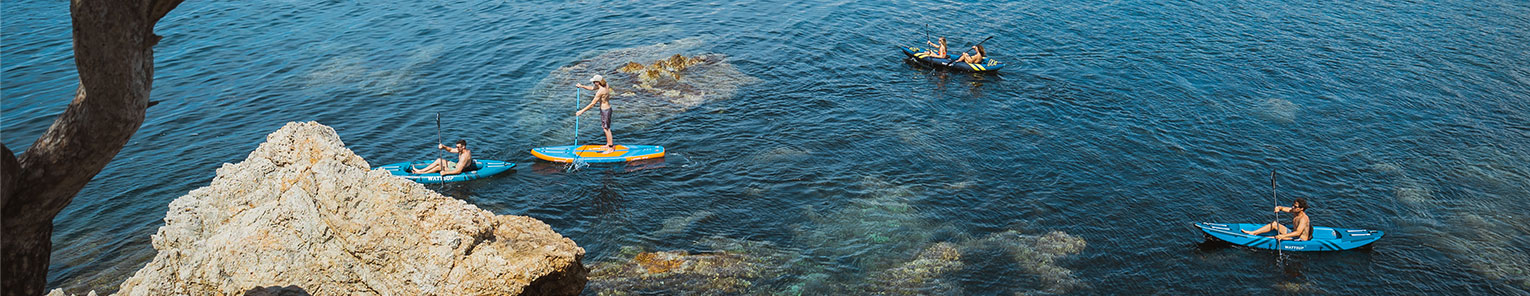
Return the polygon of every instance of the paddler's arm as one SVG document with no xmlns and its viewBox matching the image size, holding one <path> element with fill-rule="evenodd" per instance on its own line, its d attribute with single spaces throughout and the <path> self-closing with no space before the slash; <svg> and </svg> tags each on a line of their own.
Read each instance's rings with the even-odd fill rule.
<svg viewBox="0 0 1530 296">
<path fill-rule="evenodd" d="M 592 101 L 586 106 L 582 108 L 574 114 L 576 115 L 574 116 L 579 116 L 594 106 L 599 100 L 598 94 L 597 96 L 592 96 Z"/>
<path fill-rule="evenodd" d="M 589 86 L 585 86 L 581 84 L 576 83 L 575 87 L 581 88 L 587 90 L 596 90 L 595 86 L 593 85 Z"/>
</svg>

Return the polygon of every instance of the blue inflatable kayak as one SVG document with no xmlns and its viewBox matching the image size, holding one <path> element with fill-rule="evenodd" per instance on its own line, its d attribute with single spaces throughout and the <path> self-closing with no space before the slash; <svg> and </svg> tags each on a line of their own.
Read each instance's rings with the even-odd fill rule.
<svg viewBox="0 0 1530 296">
<path fill-rule="evenodd" d="M 608 163 L 625 162 L 663 157 L 665 153 L 664 147 L 649 145 L 616 145 L 609 153 L 603 150 L 603 145 L 582 145 L 580 146 L 557 146 L 533 148 L 530 152 L 537 158 L 554 162 L 573 162 L 577 160 L 588 163 Z"/>
<path fill-rule="evenodd" d="M 1349 229 L 1313 226 L 1312 240 L 1303 241 L 1283 240 L 1278 241 L 1272 238 L 1273 232 L 1258 236 L 1245 234 L 1241 230 L 1257 230 L 1265 224 L 1235 223 L 1224 224 L 1220 223 L 1199 222 L 1193 225 L 1199 229 L 1209 238 L 1225 241 L 1232 244 L 1262 249 L 1290 251 L 1339 251 L 1353 249 L 1368 245 L 1378 240 L 1383 236 L 1385 232 L 1379 230 Z"/>
<path fill-rule="evenodd" d="M 960 52 L 953 53 L 948 51 L 948 55 L 952 57 L 945 59 L 929 57 L 925 49 L 921 49 L 917 47 L 901 47 L 904 54 L 924 64 L 935 66 L 944 66 L 955 58 L 960 57 Z M 1006 65 L 985 57 L 982 63 L 976 64 L 961 62 L 950 64 L 947 68 L 964 71 L 979 72 L 988 72 L 997 71 Z"/>
<path fill-rule="evenodd" d="M 466 181 L 487 177 L 507 171 L 516 165 L 515 164 L 502 161 L 492 160 L 474 160 L 476 166 L 475 170 L 464 171 L 463 173 L 443 176 L 439 173 L 419 174 L 414 174 L 409 172 L 411 167 L 423 168 L 430 164 L 433 161 L 417 161 L 391 164 L 380 166 L 374 169 L 389 171 L 392 175 L 398 176 L 424 184 L 431 184 Z"/>
</svg>

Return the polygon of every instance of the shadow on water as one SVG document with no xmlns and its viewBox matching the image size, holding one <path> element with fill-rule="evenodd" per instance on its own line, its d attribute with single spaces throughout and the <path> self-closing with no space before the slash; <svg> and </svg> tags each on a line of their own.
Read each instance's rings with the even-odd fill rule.
<svg viewBox="0 0 1530 296">
<path fill-rule="evenodd" d="M 629 173 L 647 170 L 660 169 L 668 167 L 668 163 L 665 158 L 657 158 L 653 159 L 648 159 L 611 164 L 592 164 L 580 165 L 576 167 L 571 167 L 571 164 L 554 162 L 540 161 L 534 162 L 531 166 L 531 171 L 538 174 L 545 175 L 558 175 L 582 172 L 614 172 Z"/>
</svg>

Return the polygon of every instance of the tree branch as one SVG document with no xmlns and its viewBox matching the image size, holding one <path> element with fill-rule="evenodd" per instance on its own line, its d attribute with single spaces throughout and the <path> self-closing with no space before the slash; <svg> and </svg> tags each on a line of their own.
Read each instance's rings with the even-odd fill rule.
<svg viewBox="0 0 1530 296">
<path fill-rule="evenodd" d="M 80 76 L 80 87 L 64 112 L 33 145 L 12 163 L 9 149 L 5 150 L 3 202 L 0 206 L 0 229 L 3 233 L 0 254 L 4 266 L 0 268 L 0 282 L 6 295 L 41 295 L 45 287 L 51 246 L 52 220 L 92 178 L 110 162 L 142 124 L 148 104 L 153 75 L 153 46 L 160 38 L 152 33 L 154 24 L 179 4 L 182 0 L 74 0 L 70 4 L 75 62 Z"/>
</svg>

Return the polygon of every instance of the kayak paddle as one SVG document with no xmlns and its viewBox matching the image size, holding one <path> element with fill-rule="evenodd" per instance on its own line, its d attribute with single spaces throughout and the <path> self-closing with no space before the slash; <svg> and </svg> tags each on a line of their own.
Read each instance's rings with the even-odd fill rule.
<svg viewBox="0 0 1530 296">
<path fill-rule="evenodd" d="M 980 45 L 993 38 L 995 37 L 993 36 L 989 36 L 980 42 L 971 46 L 967 46 L 967 50 L 965 50 L 961 53 L 966 53 L 972 49 L 970 48 L 975 46 Z M 950 61 L 944 65 L 948 67 L 953 64 L 958 60 L 954 59 L 951 59 L 951 61 Z M 951 58 L 950 54 L 947 58 Z"/>
</svg>

